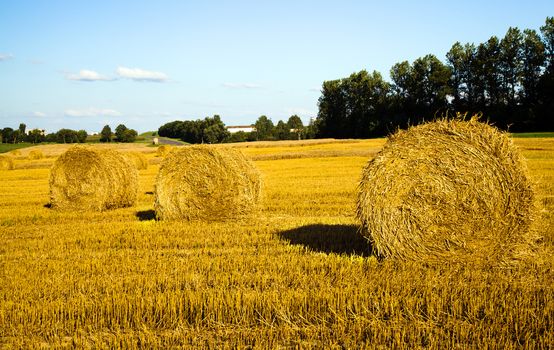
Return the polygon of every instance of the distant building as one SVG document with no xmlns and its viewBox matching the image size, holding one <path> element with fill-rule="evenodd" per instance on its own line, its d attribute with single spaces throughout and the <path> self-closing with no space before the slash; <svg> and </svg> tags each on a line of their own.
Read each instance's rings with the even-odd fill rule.
<svg viewBox="0 0 554 350">
<path fill-rule="evenodd" d="M 245 125 L 241 126 L 228 126 L 226 127 L 228 131 L 232 134 L 237 132 L 242 131 L 246 133 L 249 133 L 255 131 L 255 127 L 251 125 Z"/>
</svg>

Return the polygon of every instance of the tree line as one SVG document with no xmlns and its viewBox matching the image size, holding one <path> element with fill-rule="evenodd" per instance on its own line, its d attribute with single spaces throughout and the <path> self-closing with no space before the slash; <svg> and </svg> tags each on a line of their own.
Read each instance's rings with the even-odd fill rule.
<svg viewBox="0 0 554 350">
<path fill-rule="evenodd" d="M 270 140 L 283 140 L 315 138 L 315 128 L 310 124 L 306 128 L 298 115 L 292 115 L 287 122 L 280 120 L 275 125 L 271 119 L 264 115 L 260 116 L 252 126 L 253 130 L 251 132 L 239 131 L 234 133 L 230 133 L 218 114 L 212 117 L 207 117 L 203 119 L 179 121 L 179 120 L 167 123 L 159 127 L 158 132 L 158 136 L 180 139 L 185 142 L 196 144 L 205 143 L 209 144 L 227 142 L 240 142 Z"/>
<path fill-rule="evenodd" d="M 318 102 L 317 137 L 364 138 L 384 135 L 396 129 L 419 123 L 436 115 L 453 115 L 457 112 L 481 113 L 499 128 L 517 131 L 554 130 L 554 119 L 552 115 L 554 108 L 554 17 L 548 17 L 539 32 L 530 29 L 520 30 L 511 26 L 502 39 L 493 36 L 485 42 L 478 44 L 456 42 L 446 54 L 446 64 L 431 53 L 412 62 L 404 61 L 393 65 L 390 71 L 391 82 L 386 81 L 378 71 L 369 72 L 363 70 L 342 79 L 324 81 Z"/>
<path fill-rule="evenodd" d="M 7 127 L 0 130 L 0 138 L 2 143 L 17 143 L 26 142 L 35 144 L 44 142 L 51 143 L 85 143 L 89 134 L 84 130 L 75 130 L 63 128 L 53 133 L 46 133 L 42 130 L 38 129 L 26 130 L 26 124 L 21 123 L 18 129 L 14 129 Z M 112 133 L 111 129 L 108 124 L 101 130 L 99 142 L 134 142 L 138 134 L 136 130 L 128 129 L 125 125 L 121 124 L 116 127 L 115 133 Z"/>
</svg>

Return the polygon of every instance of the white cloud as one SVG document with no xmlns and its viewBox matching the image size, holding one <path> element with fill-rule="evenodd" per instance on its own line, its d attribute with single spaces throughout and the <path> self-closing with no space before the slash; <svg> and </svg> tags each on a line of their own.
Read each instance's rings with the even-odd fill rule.
<svg viewBox="0 0 554 350">
<path fill-rule="evenodd" d="M 79 109 L 81 110 L 71 109 L 65 110 L 64 115 L 71 117 L 86 117 L 109 116 L 121 116 L 122 114 L 116 110 L 110 109 L 87 108 L 89 109 Z"/>
<path fill-rule="evenodd" d="M 71 74 L 66 76 L 66 78 L 70 80 L 83 81 L 91 82 L 92 81 L 109 81 L 114 79 L 101 75 L 94 71 L 84 69 L 86 70 L 82 70 L 77 74 Z"/>
<path fill-rule="evenodd" d="M 222 84 L 224 87 L 232 89 L 258 89 L 262 88 L 262 86 L 258 84 L 252 83 L 233 83 L 227 82 Z"/>
<path fill-rule="evenodd" d="M 44 117 L 48 116 L 44 113 L 39 111 L 36 111 L 31 114 L 35 117 Z"/>
<path fill-rule="evenodd" d="M 0 61 L 5 61 L 13 58 L 13 55 L 9 54 L 0 53 Z"/>
<path fill-rule="evenodd" d="M 118 67 L 116 72 L 120 77 L 137 81 L 162 82 L 169 80 L 166 74 L 161 72 L 142 70 L 144 69 L 136 68 Z"/>
<path fill-rule="evenodd" d="M 314 92 L 321 92 L 321 87 L 312 87 L 314 88 L 310 88 L 309 91 Z"/>
</svg>

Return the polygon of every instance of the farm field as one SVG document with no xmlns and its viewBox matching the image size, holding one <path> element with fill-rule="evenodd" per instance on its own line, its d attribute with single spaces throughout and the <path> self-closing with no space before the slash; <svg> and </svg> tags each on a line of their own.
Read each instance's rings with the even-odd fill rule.
<svg viewBox="0 0 554 350">
<path fill-rule="evenodd" d="M 151 165 L 140 173 L 139 199 L 136 206 L 99 213 L 60 212 L 49 209 L 48 182 L 50 165 L 69 145 L 48 145 L 21 149 L 15 160 L 15 170 L 0 170 L 0 348 L 337 348 L 473 348 L 477 349 L 550 348 L 554 342 L 554 142 L 552 138 L 518 138 L 514 141 L 525 156 L 537 195 L 537 216 L 535 227 L 542 237 L 535 254 L 512 266 L 497 267 L 474 265 L 432 265 L 420 262 L 377 261 L 365 239 L 359 236 L 354 216 L 357 184 L 364 164 L 379 151 L 385 140 L 323 140 L 233 144 L 253 159 L 263 176 L 264 186 L 261 213 L 248 221 L 224 223 L 154 221 L 153 202 L 154 183 L 160 160 L 155 148 L 142 144 L 115 145 L 119 150 L 143 152 Z M 29 151 L 39 148 L 46 157 L 36 160 L 27 160 Z"/>
</svg>

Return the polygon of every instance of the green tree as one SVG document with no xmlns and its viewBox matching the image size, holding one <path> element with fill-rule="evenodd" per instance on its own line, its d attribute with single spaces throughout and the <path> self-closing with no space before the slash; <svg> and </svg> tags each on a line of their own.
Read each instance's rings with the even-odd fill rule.
<svg viewBox="0 0 554 350">
<path fill-rule="evenodd" d="M 286 140 L 290 139 L 291 135 L 290 127 L 289 127 L 287 123 L 286 123 L 281 120 L 280 119 L 274 129 L 274 133 L 275 137 L 279 140 Z"/>
<path fill-rule="evenodd" d="M 287 125 L 291 131 L 294 137 L 298 139 L 299 140 L 301 139 L 304 131 L 304 127 L 303 123 L 301 119 L 298 115 L 294 115 L 290 116 L 287 122 Z"/>
<path fill-rule="evenodd" d="M 12 142 L 13 143 L 14 134 L 14 130 L 11 128 L 9 127 L 5 127 L 7 128 L 3 128 L 1 132 L 2 138 L 2 143 L 8 143 Z"/>
<path fill-rule="evenodd" d="M 18 131 L 19 129 L 19 133 L 22 137 L 23 136 L 26 134 L 26 124 L 22 123 L 20 123 L 19 127 Z"/>
<path fill-rule="evenodd" d="M 543 66 L 545 62 L 545 46 L 537 32 L 534 30 L 525 29 L 523 33 L 523 38 L 522 53 L 523 57 L 522 78 L 522 85 L 524 97 L 527 104 L 535 103 L 537 99 L 537 90 L 541 76 Z"/>
<path fill-rule="evenodd" d="M 43 132 L 37 129 L 33 129 L 35 130 L 30 130 L 27 137 L 27 140 L 32 143 L 37 144 L 35 143 L 40 143 L 45 141 L 45 136 Z"/>
<path fill-rule="evenodd" d="M 115 132 L 115 137 L 117 142 L 126 142 L 125 139 L 125 131 L 129 129 L 123 124 L 120 124 L 116 127 Z"/>
<path fill-rule="evenodd" d="M 523 39 L 521 31 L 518 28 L 510 27 L 505 36 L 500 42 L 501 58 L 500 66 L 502 75 L 502 89 L 508 106 L 515 106 L 516 102 L 518 88 L 518 84 L 522 75 L 523 61 L 523 54 L 522 45 Z"/>
<path fill-rule="evenodd" d="M 76 137 L 78 142 L 81 143 L 85 143 L 88 135 L 87 131 L 83 130 L 80 130 L 76 132 Z"/>
<path fill-rule="evenodd" d="M 554 73 L 554 17 L 547 17 L 544 25 L 540 28 L 545 49 L 545 55 L 547 71 L 550 73 Z"/>
<path fill-rule="evenodd" d="M 138 134 L 136 130 L 132 129 L 127 129 L 123 131 L 123 133 L 122 138 L 120 142 L 131 143 L 135 141 Z"/>
<path fill-rule="evenodd" d="M 219 115 L 215 115 L 211 118 L 207 117 L 202 121 L 200 123 L 200 128 L 202 131 L 202 137 L 201 142 L 210 144 L 219 143 L 223 142 L 229 136 L 229 132 L 224 124 L 221 119 Z"/>
<path fill-rule="evenodd" d="M 264 115 L 262 115 L 256 121 L 254 126 L 256 130 L 257 140 L 267 140 L 271 139 L 273 135 L 274 125 L 272 121 Z"/>
<path fill-rule="evenodd" d="M 102 130 L 100 134 L 100 142 L 111 142 L 112 140 L 112 131 L 109 125 L 105 125 Z"/>
</svg>

